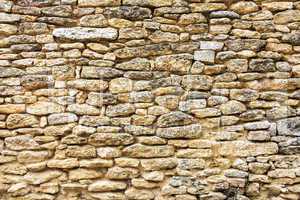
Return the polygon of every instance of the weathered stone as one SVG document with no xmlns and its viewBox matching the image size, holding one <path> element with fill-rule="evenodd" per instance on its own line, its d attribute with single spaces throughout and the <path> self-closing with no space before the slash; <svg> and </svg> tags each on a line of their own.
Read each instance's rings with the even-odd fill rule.
<svg viewBox="0 0 300 200">
<path fill-rule="evenodd" d="M 194 118 L 193 117 L 189 115 L 179 111 L 174 111 L 176 112 L 171 112 L 167 114 L 163 115 L 158 118 L 157 123 L 158 127 L 166 127 L 177 126 L 181 126 L 188 125 L 194 122 Z"/>
<path fill-rule="evenodd" d="M 39 122 L 37 118 L 35 116 L 27 114 L 12 114 L 10 115 L 9 115 L 6 121 L 7 127 L 7 128 L 12 129 L 16 128 L 31 127 L 38 124 Z"/>
<path fill-rule="evenodd" d="M 100 114 L 100 110 L 93 106 L 91 106 L 87 104 L 72 104 L 68 106 L 66 110 L 69 112 L 75 113 L 79 115 L 98 115 Z"/>
<path fill-rule="evenodd" d="M 18 29 L 15 25 L 4 24 L 0 24 L 0 34 L 5 35 L 12 35 L 16 33 Z"/>
<path fill-rule="evenodd" d="M 227 156 L 232 156 L 245 157 L 252 156 L 265 155 L 276 154 L 278 151 L 278 147 L 276 143 L 253 143 L 245 141 L 231 141 L 229 142 L 222 142 L 219 151 L 220 155 Z"/>
<path fill-rule="evenodd" d="M 133 85 L 133 84 L 132 80 L 131 80 L 127 78 L 117 78 L 112 80 L 111 80 L 109 84 L 109 90 L 113 93 L 121 93 L 128 92 L 132 91 Z"/>
<path fill-rule="evenodd" d="M 76 80 L 68 81 L 67 84 L 70 87 L 75 88 L 80 90 L 97 91 L 103 91 L 107 89 L 108 87 L 108 83 L 106 81 L 100 80 L 94 80 L 82 79 L 78 79 Z"/>
<path fill-rule="evenodd" d="M 109 105 L 114 104 L 116 103 L 116 99 L 115 96 L 109 93 L 99 93 L 91 92 L 88 94 L 88 98 L 86 102 L 86 103 L 91 105 L 100 107 L 104 105 Z"/>
<path fill-rule="evenodd" d="M 92 146 L 88 145 L 84 145 L 86 146 L 69 146 L 66 151 L 66 155 L 70 157 L 81 158 L 91 158 L 96 157 L 96 148 Z"/>
<path fill-rule="evenodd" d="M 175 72 L 179 72 L 188 73 L 189 70 L 192 64 L 192 62 L 193 56 L 190 54 L 175 54 L 177 55 L 173 55 L 161 56 L 156 58 L 155 61 L 154 69 L 157 70 L 168 71 Z"/>
<path fill-rule="evenodd" d="M 258 99 L 259 95 L 257 92 L 257 91 L 249 89 L 232 89 L 230 92 L 230 98 L 233 99 L 240 101 L 253 101 L 257 99 Z"/>
<path fill-rule="evenodd" d="M 155 196 L 153 192 L 152 191 L 140 189 L 131 188 L 125 191 L 125 196 L 129 198 L 129 199 L 142 200 L 149 200 L 154 199 Z"/>
<path fill-rule="evenodd" d="M 64 17 L 70 17 L 72 14 L 72 7 L 67 5 L 59 5 L 61 6 L 46 7 L 41 9 L 41 13 L 47 16 L 51 16 Z"/>
<path fill-rule="evenodd" d="M 200 41 L 200 49 L 213 50 L 221 50 L 223 48 L 224 44 L 225 43 L 220 42 L 210 41 Z"/>
<path fill-rule="evenodd" d="M 300 32 L 292 32 L 294 33 L 285 34 L 283 35 L 282 40 L 289 43 L 293 45 L 300 45 Z M 290 51 L 286 52 L 288 51 L 284 52 L 285 53 L 290 53 Z M 279 44 L 282 45 L 284 44 Z"/>
<path fill-rule="evenodd" d="M 14 77 L 18 76 L 25 75 L 25 72 L 22 70 L 17 68 L 9 67 L 10 68 L 6 67 L 0 67 L 0 78 Z"/>
<path fill-rule="evenodd" d="M 23 175 L 27 173 L 27 169 L 24 165 L 17 163 L 4 163 L 6 164 L 1 164 L 0 168 L 1 172 L 5 173 L 6 174 Z"/>
<path fill-rule="evenodd" d="M 189 5 L 191 8 L 193 13 L 194 12 L 206 12 L 218 10 L 222 10 L 226 9 L 226 5 L 222 3 L 193 3 Z"/>
<path fill-rule="evenodd" d="M 74 169 L 69 171 L 69 179 L 72 180 L 77 181 L 75 180 L 90 179 L 94 179 L 103 177 L 103 173 L 99 170 L 89 169 L 81 168 L 77 168 L 79 169 Z"/>
<path fill-rule="evenodd" d="M 23 163 L 36 163 L 44 161 L 50 156 L 50 153 L 46 151 L 22 151 L 18 154 L 17 158 L 18 162 Z"/>
<path fill-rule="evenodd" d="M 23 104 L 6 104 L 4 105 L 0 105 L 0 113 L 3 114 L 9 114 L 20 113 L 25 112 L 25 105 Z"/>
<path fill-rule="evenodd" d="M 133 28 L 121 28 L 119 31 L 119 39 L 139 39 L 146 38 L 148 34 L 147 30 L 143 28 L 135 27 Z"/>
<path fill-rule="evenodd" d="M 74 168 L 79 166 L 79 163 L 77 159 L 73 158 L 70 158 L 62 160 L 54 159 L 50 160 L 47 162 L 47 166 L 50 168 L 54 168 L 67 169 Z"/>
<path fill-rule="evenodd" d="M 40 147 L 40 145 L 35 141 L 31 135 L 19 135 L 21 136 L 8 137 L 4 139 L 6 147 L 12 150 L 32 150 L 39 149 Z"/>
<path fill-rule="evenodd" d="M 82 116 L 79 121 L 79 125 L 80 124 L 88 126 L 98 126 L 109 125 L 110 123 L 110 121 L 109 117 L 101 116 Z"/>
<path fill-rule="evenodd" d="M 93 183 L 88 187 L 88 191 L 95 192 L 107 192 L 114 191 L 123 190 L 127 187 L 126 183 L 122 182 L 107 180 L 100 180 Z"/>
<path fill-rule="evenodd" d="M 132 145 L 123 149 L 124 156 L 125 155 L 126 155 L 130 157 L 145 158 L 165 157 L 166 157 L 170 156 L 174 154 L 174 148 L 171 146 L 148 146 L 140 144 L 135 144 L 133 145 Z"/>
<path fill-rule="evenodd" d="M 195 51 L 194 55 L 194 59 L 197 60 L 201 61 L 205 63 L 210 63 L 210 64 L 214 63 L 215 57 L 215 52 L 211 50 L 202 50 L 200 51 Z"/>
<path fill-rule="evenodd" d="M 234 100 L 232 100 L 225 103 L 220 106 L 220 108 L 221 112 L 226 115 L 234 114 L 238 114 L 243 112 L 246 111 L 246 106 L 238 101 Z"/>
<path fill-rule="evenodd" d="M 209 90 L 212 86 L 213 82 L 213 78 L 209 76 L 205 75 L 184 75 L 182 81 L 182 85 L 188 89 L 201 90 Z"/>
<path fill-rule="evenodd" d="M 128 145 L 134 143 L 134 137 L 129 134 L 123 133 L 95 133 L 89 137 L 89 143 L 95 146 L 111 146 Z"/>
<path fill-rule="evenodd" d="M 229 18 L 233 19 L 240 18 L 240 15 L 235 12 L 231 11 L 214 11 L 210 13 L 210 18 Z"/>
<path fill-rule="evenodd" d="M 24 180 L 30 184 L 37 185 L 47 182 L 62 175 L 63 173 L 61 171 L 55 170 L 45 170 L 47 171 L 39 172 L 29 172 L 24 176 Z"/>
<path fill-rule="evenodd" d="M 40 101 L 38 102 L 37 102 L 28 106 L 27 105 L 26 111 L 27 113 L 35 115 L 46 115 L 54 113 L 59 113 L 64 112 L 64 107 L 58 104 L 50 102 L 44 102 Z"/>
<path fill-rule="evenodd" d="M 119 6 L 121 4 L 121 0 L 78 0 L 78 6 L 83 7 L 90 7 L 107 6 Z"/>
<path fill-rule="evenodd" d="M 288 10 L 286 11 L 280 12 L 274 15 L 274 23 L 279 24 L 285 24 L 287 23 L 300 21 L 300 11 L 298 10 Z"/>
<path fill-rule="evenodd" d="M 300 118 L 298 117 L 294 117 L 292 118 L 288 118 L 277 121 L 277 129 L 278 135 L 285 135 L 298 136 L 300 133 L 298 130 L 298 125 L 300 122 Z"/>
<path fill-rule="evenodd" d="M 96 199 L 103 200 L 126 200 L 126 196 L 122 193 L 118 192 L 104 192 L 102 193 L 91 193 L 91 196 Z"/>
<path fill-rule="evenodd" d="M 137 169 L 131 168 L 123 168 L 115 166 L 115 167 L 109 169 L 106 175 L 107 178 L 112 179 L 122 180 L 123 179 L 131 179 L 136 177 L 139 176 L 139 171 Z"/>
<path fill-rule="evenodd" d="M 269 20 L 273 19 L 273 15 L 272 12 L 271 12 L 267 10 L 260 10 L 260 11 L 248 14 L 243 16 L 242 19 L 247 20 L 255 21 L 264 20 Z"/>
<path fill-rule="evenodd" d="M 123 116 L 127 116 L 133 114 L 135 111 L 135 107 L 131 104 L 127 103 L 125 104 L 121 104 L 110 106 L 107 107 L 106 114 L 111 117 Z"/>
<path fill-rule="evenodd" d="M 48 116 L 48 121 L 49 125 L 65 124 L 74 122 L 78 121 L 78 119 L 77 115 L 76 115 L 72 113 L 54 113 L 56 114 L 52 114 Z"/>
<path fill-rule="evenodd" d="M 122 72 L 118 70 L 112 68 L 104 67 L 98 67 L 88 66 L 84 66 L 81 73 L 81 77 L 84 78 L 97 78 L 104 79 L 118 77 L 122 75 Z"/>
<path fill-rule="evenodd" d="M 275 65 L 272 59 L 252 59 L 249 64 L 249 68 L 251 71 L 258 72 L 264 72 L 275 71 L 276 69 L 275 70 Z"/>
<path fill-rule="evenodd" d="M 84 27 L 106 27 L 108 24 L 108 22 L 105 17 L 101 14 L 98 14 L 94 15 L 88 15 L 84 16 L 81 18 L 80 19 L 80 25 Z"/>
<path fill-rule="evenodd" d="M 227 46 L 229 50 L 235 51 L 250 50 L 257 52 L 258 51 L 262 49 L 266 44 L 267 43 L 263 40 L 253 39 L 238 39 L 236 40 L 229 40 L 225 41 L 225 45 Z"/>
<path fill-rule="evenodd" d="M 47 75 L 26 75 L 28 76 L 23 76 L 21 79 L 21 85 L 25 88 L 29 90 L 31 90 L 43 88 L 48 88 L 53 86 L 54 84 L 53 78 Z"/>
<path fill-rule="evenodd" d="M 20 15 L 12 14 L 4 13 L 0 13 L 0 23 L 12 23 L 19 22 L 21 20 L 21 16 Z"/>
<path fill-rule="evenodd" d="M 43 34 L 48 32 L 49 31 L 46 23 L 40 23 L 24 22 L 26 23 L 21 23 L 20 26 L 20 31 L 21 31 L 25 34 L 35 35 L 36 34 Z"/>
<path fill-rule="evenodd" d="M 232 10 L 240 14 L 246 14 L 254 12 L 259 10 L 259 7 L 253 2 L 246 2 L 242 1 L 231 5 L 230 8 Z"/>
<path fill-rule="evenodd" d="M 100 158 L 107 159 L 115 158 L 120 157 L 122 153 L 121 152 L 117 147 L 113 148 L 115 147 L 99 147 L 101 148 L 97 148 L 97 154 Z"/>
<path fill-rule="evenodd" d="M 136 58 L 131 60 L 130 61 L 121 63 L 116 65 L 115 67 L 118 69 L 125 70 L 146 70 L 146 71 L 150 70 L 151 66 L 150 65 L 150 61 L 148 59 L 140 58 Z"/>
<path fill-rule="evenodd" d="M 126 47 L 122 49 L 119 49 L 114 52 L 117 57 L 122 58 L 123 58 L 144 57 L 162 55 L 164 54 L 168 54 L 172 52 L 171 50 L 171 46 L 168 44 L 154 44 L 150 45 L 146 45 L 141 47 Z"/>
<path fill-rule="evenodd" d="M 182 14 L 179 19 L 178 23 L 183 25 L 194 24 L 201 23 L 205 23 L 207 20 L 203 14 L 199 13 L 191 13 L 189 14 Z"/>
<path fill-rule="evenodd" d="M 207 158 L 212 157 L 212 150 L 210 149 L 181 149 L 176 152 L 176 156 L 179 158 Z"/>
<path fill-rule="evenodd" d="M 153 43 L 171 42 L 177 42 L 179 41 L 179 37 L 178 34 L 174 33 L 164 32 L 160 31 L 156 31 L 148 37 Z"/>
<path fill-rule="evenodd" d="M 247 139 L 251 141 L 266 141 L 270 140 L 270 135 L 269 131 L 250 131 L 249 133 L 248 131 Z"/>
<path fill-rule="evenodd" d="M 59 39 L 64 40 L 86 41 L 90 41 L 105 40 L 114 40 L 118 37 L 118 33 L 116 29 L 110 28 L 86 28 L 76 27 L 74 28 L 58 28 L 53 31 L 53 36 Z"/>
<path fill-rule="evenodd" d="M 188 125 L 180 127 L 162 128 L 158 128 L 157 130 L 157 134 L 159 137 L 171 139 L 180 138 L 199 138 L 202 134 L 201 129 L 201 125 L 194 124 L 196 125 Z"/>
<path fill-rule="evenodd" d="M 244 128 L 247 130 L 255 130 L 264 129 L 268 129 L 270 126 L 270 122 L 269 122 L 265 120 L 266 121 L 251 122 L 244 124 Z"/>
<path fill-rule="evenodd" d="M 151 18 L 152 14 L 151 15 L 151 10 L 147 8 L 135 6 L 120 6 L 118 7 L 109 7 L 105 8 L 103 14 L 108 17 L 111 18 L 122 18 L 134 21 L 137 20 L 141 20 L 149 18 Z"/>
<path fill-rule="evenodd" d="M 293 5 L 293 3 L 291 2 L 264 2 L 266 3 L 262 3 L 262 7 L 268 9 L 266 10 L 275 11 L 280 11 L 285 10 L 292 9 Z"/>
<path fill-rule="evenodd" d="M 213 108 L 205 108 L 201 109 L 196 109 L 191 111 L 192 113 L 193 114 L 198 118 L 215 117 L 219 116 L 221 115 L 221 111 L 219 109 Z"/>
<path fill-rule="evenodd" d="M 80 167 L 91 168 L 98 168 L 111 167 L 113 166 L 113 162 L 112 160 L 108 160 L 99 158 L 96 158 L 94 159 L 80 160 Z"/>
<path fill-rule="evenodd" d="M 125 5 L 129 5 L 146 6 L 157 7 L 170 6 L 172 5 L 172 1 L 170 0 L 161 1 L 157 0 L 144 0 L 146 1 L 142 0 L 124 0 L 123 4 Z"/>
</svg>

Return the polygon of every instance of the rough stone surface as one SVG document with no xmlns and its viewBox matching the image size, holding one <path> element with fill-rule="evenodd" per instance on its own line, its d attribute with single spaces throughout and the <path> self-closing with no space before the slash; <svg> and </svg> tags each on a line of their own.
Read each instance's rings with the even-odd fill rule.
<svg viewBox="0 0 300 200">
<path fill-rule="evenodd" d="M 83 0 L 0 0 L 0 200 L 222 200 L 299 200 L 300 151 L 300 1 L 294 0 Z"/>
<path fill-rule="evenodd" d="M 103 39 L 109 40 L 113 40 L 117 38 L 118 34 L 117 30 L 112 28 L 87 28 L 78 27 L 74 28 L 59 28 L 54 30 L 53 32 L 53 36 L 59 39 L 65 40 L 67 39 L 77 41 L 95 41 Z"/>
</svg>

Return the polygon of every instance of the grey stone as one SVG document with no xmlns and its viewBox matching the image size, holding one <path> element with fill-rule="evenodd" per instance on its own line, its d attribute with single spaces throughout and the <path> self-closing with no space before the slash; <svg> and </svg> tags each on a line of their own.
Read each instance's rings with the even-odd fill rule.
<svg viewBox="0 0 300 200">
<path fill-rule="evenodd" d="M 293 45 L 300 45 L 300 32 L 292 32 L 294 33 L 285 34 L 283 35 L 282 40 L 289 43 Z"/>
<path fill-rule="evenodd" d="M 52 114 L 48 116 L 48 121 L 49 125 L 63 124 L 70 123 L 78 121 L 78 118 L 76 114 L 72 113 L 54 113 L 56 114 Z"/>
<path fill-rule="evenodd" d="M 274 62 L 272 59 L 252 59 L 249 64 L 249 69 L 254 72 L 271 72 L 276 70 Z"/>
<path fill-rule="evenodd" d="M 278 135 L 285 135 L 296 136 L 300 136 L 300 132 L 298 127 L 300 123 L 300 117 L 295 117 L 291 118 L 288 118 L 277 121 L 277 129 Z"/>
<path fill-rule="evenodd" d="M 240 15 L 238 13 L 231 11 L 214 11 L 210 13 L 210 18 L 226 18 L 235 19 L 240 18 Z"/>
<path fill-rule="evenodd" d="M 202 130 L 201 125 L 197 124 L 192 124 L 194 125 L 190 125 L 179 127 L 162 128 L 158 128 L 157 131 L 157 136 L 164 138 L 172 139 L 185 138 L 197 138 L 201 137 L 202 133 Z"/>
<path fill-rule="evenodd" d="M 127 116 L 133 114 L 135 112 L 135 108 L 132 104 L 126 103 L 125 104 L 111 105 L 107 107 L 106 114 L 111 117 L 123 116 Z"/>
<path fill-rule="evenodd" d="M 199 51 L 195 51 L 194 54 L 194 59 L 197 60 L 207 63 L 211 63 L 210 64 L 214 63 L 215 57 L 215 52 L 211 50 L 203 50 Z"/>
<path fill-rule="evenodd" d="M 113 7 L 105 8 L 103 14 L 109 18 L 119 18 L 131 20 L 135 21 L 136 20 L 141 20 L 149 18 L 151 18 L 152 14 L 150 9 L 142 7 L 136 6 L 121 6 L 117 7 Z"/>
<path fill-rule="evenodd" d="M 18 76 L 25 75 L 25 71 L 22 70 L 17 68 L 9 67 L 0 67 L 0 78 L 14 77 Z"/>
</svg>

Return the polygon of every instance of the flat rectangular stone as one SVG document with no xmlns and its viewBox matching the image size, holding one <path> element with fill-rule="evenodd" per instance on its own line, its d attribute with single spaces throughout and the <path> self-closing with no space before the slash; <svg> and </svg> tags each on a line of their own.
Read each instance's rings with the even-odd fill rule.
<svg viewBox="0 0 300 200">
<path fill-rule="evenodd" d="M 20 21 L 21 19 L 20 15 L 13 14 L 1 13 L 0 14 L 0 23 L 12 23 Z"/>
<path fill-rule="evenodd" d="M 277 144 L 272 142 L 262 143 L 254 143 L 247 141 L 228 141 L 220 143 L 219 154 L 222 156 L 227 156 L 246 157 L 253 156 L 266 155 L 270 155 L 275 154 L 278 152 L 278 148 Z"/>
<path fill-rule="evenodd" d="M 118 35 L 118 33 L 117 29 L 111 28 L 87 28 L 79 27 L 75 27 L 73 28 L 60 28 L 54 29 L 53 34 L 53 36 L 62 40 L 66 40 L 85 41 L 98 41 L 102 39 L 107 40 L 113 40 L 117 39 Z"/>
<path fill-rule="evenodd" d="M 221 50 L 223 48 L 224 44 L 223 42 L 207 41 L 200 41 L 200 49 L 211 50 Z"/>
<path fill-rule="evenodd" d="M 215 56 L 215 52 L 211 50 L 203 50 L 199 51 L 195 51 L 194 56 L 194 60 L 198 60 L 206 63 L 214 63 Z"/>
<path fill-rule="evenodd" d="M 121 0 L 78 0 L 78 6 L 81 7 L 89 7 L 106 6 L 117 6 L 121 4 Z"/>
</svg>

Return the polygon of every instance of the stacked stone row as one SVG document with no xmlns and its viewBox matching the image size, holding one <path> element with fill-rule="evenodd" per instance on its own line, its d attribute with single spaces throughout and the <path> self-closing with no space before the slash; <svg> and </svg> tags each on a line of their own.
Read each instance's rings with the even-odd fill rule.
<svg viewBox="0 0 300 200">
<path fill-rule="evenodd" d="M 300 107 L 300 2 L 292 0 L 280 1 L 158 0 L 0 0 L 0 200 L 226 200 L 298 200 L 300 193 Z"/>
</svg>

